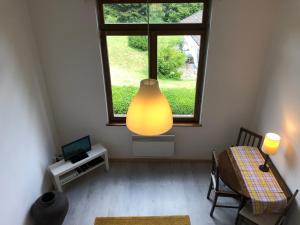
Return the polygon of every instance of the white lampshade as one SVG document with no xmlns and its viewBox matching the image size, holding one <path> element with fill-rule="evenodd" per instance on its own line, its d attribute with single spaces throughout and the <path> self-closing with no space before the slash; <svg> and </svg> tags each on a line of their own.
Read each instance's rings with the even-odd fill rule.
<svg viewBox="0 0 300 225">
<path fill-rule="evenodd" d="M 267 133 L 264 140 L 263 144 L 262 149 L 263 152 L 269 155 L 273 155 L 277 153 L 280 142 L 280 136 L 274 133 Z"/>
<path fill-rule="evenodd" d="M 171 109 L 169 104 L 165 96 L 161 93 L 159 88 L 158 81 L 154 79 L 146 79 L 141 81 L 140 88 L 138 92 L 133 98 L 130 104 L 127 114 L 126 120 L 126 124 L 129 130 L 137 134 L 145 136 L 152 136 L 159 135 L 166 132 L 172 128 L 173 122 L 173 118 Z"/>
</svg>

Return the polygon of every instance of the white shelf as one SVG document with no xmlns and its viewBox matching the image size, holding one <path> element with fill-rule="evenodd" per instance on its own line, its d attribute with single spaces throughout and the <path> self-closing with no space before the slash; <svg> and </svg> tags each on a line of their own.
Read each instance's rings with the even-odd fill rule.
<svg viewBox="0 0 300 225">
<path fill-rule="evenodd" d="M 75 163 L 72 163 L 69 161 L 62 160 L 53 164 L 49 166 L 49 170 L 53 178 L 54 182 L 55 185 L 58 190 L 62 191 L 62 185 L 64 185 L 74 180 L 95 169 L 103 165 L 105 165 L 107 172 L 109 168 L 107 151 L 102 145 L 98 144 L 91 147 L 93 148 L 88 152 L 87 151 L 88 157 L 79 161 Z M 76 169 L 86 164 L 99 157 L 102 157 L 103 161 L 79 173 Z"/>
<path fill-rule="evenodd" d="M 66 182 L 65 179 L 63 180 L 61 180 L 61 185 L 67 184 L 68 183 L 80 177 L 81 176 L 82 176 L 91 171 L 105 164 L 105 162 L 103 162 L 99 164 L 94 166 L 95 167 L 92 167 L 83 172 L 78 173 L 76 170 L 77 174 L 77 175 L 69 179 L 66 179 Z"/>
</svg>

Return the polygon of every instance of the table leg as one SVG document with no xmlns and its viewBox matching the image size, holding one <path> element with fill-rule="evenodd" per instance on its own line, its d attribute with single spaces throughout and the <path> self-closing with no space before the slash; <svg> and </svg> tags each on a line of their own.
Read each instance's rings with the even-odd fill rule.
<svg viewBox="0 0 300 225">
<path fill-rule="evenodd" d="M 62 192 L 63 191 L 62 188 L 60 181 L 58 177 L 54 177 L 55 185 L 57 190 Z"/>
<path fill-rule="evenodd" d="M 105 156 L 105 166 L 107 172 L 109 169 L 109 163 L 108 158 L 108 154 L 106 151 Z"/>
</svg>

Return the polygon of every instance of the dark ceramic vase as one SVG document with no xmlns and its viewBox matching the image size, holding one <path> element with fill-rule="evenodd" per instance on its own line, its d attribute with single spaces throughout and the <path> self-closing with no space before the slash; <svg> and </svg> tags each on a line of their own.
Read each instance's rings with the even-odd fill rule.
<svg viewBox="0 0 300 225">
<path fill-rule="evenodd" d="M 67 197 L 65 196 L 63 192 L 47 192 L 37 199 L 33 205 L 31 209 L 31 213 L 34 221 L 37 225 L 62 225 L 65 217 L 67 213 L 69 205 Z"/>
</svg>

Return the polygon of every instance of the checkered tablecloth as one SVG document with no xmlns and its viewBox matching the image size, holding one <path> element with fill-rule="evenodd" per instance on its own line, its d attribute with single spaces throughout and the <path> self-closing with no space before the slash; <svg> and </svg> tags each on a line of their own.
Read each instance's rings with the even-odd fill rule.
<svg viewBox="0 0 300 225">
<path fill-rule="evenodd" d="M 287 203 L 287 198 L 272 172 L 263 172 L 259 170 L 259 165 L 264 164 L 264 159 L 258 148 L 254 147 L 246 146 L 239 146 L 235 147 L 228 148 L 229 157 L 232 162 L 237 173 L 241 178 L 241 186 L 247 190 L 251 199 L 254 214 L 261 214 L 267 212 L 279 212 L 286 207 Z"/>
</svg>

